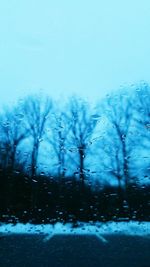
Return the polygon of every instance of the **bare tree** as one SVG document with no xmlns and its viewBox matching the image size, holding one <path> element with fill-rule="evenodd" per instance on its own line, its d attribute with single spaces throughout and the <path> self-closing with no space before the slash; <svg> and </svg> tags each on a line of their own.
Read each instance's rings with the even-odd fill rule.
<svg viewBox="0 0 150 267">
<path fill-rule="evenodd" d="M 149 153 L 150 149 L 150 86 L 146 83 L 142 83 L 138 85 L 135 91 L 136 92 L 135 97 L 135 103 L 134 107 L 136 115 L 135 118 L 135 126 L 137 130 L 136 132 L 136 136 L 135 143 L 138 150 L 143 158 L 142 165 L 143 163 L 143 173 L 150 175 L 150 157 Z M 145 162 L 145 167 L 144 165 L 144 161 L 147 161 Z"/>
<path fill-rule="evenodd" d="M 30 141 L 29 146 L 31 146 L 31 163 L 32 193 L 32 197 L 31 202 L 32 208 L 33 210 L 36 206 L 38 190 L 38 181 L 36 180 L 37 176 L 37 170 L 40 145 L 45 135 L 46 125 L 52 106 L 52 100 L 47 97 L 46 97 L 39 95 L 28 96 L 24 101 L 22 105 L 22 109 L 24 114 L 24 119 L 26 126 L 27 129 L 30 135 L 29 138 Z"/>
<path fill-rule="evenodd" d="M 1 136 L 1 162 L 3 166 L 3 168 L 9 168 L 13 171 L 16 166 L 18 163 L 17 153 L 19 152 L 19 146 L 24 139 L 28 137 L 28 132 L 24 124 L 23 115 L 21 112 L 19 105 L 14 108 L 5 110 L 1 116 L 0 122 Z"/>
<path fill-rule="evenodd" d="M 40 95 L 36 95 L 34 96 L 30 96 L 25 99 L 22 106 L 22 109 L 24 113 L 26 126 L 32 140 L 31 165 L 31 177 L 35 179 L 36 174 L 38 157 L 39 155 L 40 144 L 43 140 L 45 133 L 46 122 L 47 122 L 52 106 L 52 102 L 47 96 L 47 98 Z"/>
<path fill-rule="evenodd" d="M 103 156 L 101 160 L 101 164 L 103 169 L 104 169 L 108 176 L 117 178 L 118 184 L 118 193 L 120 200 L 123 205 L 123 200 L 127 202 L 129 206 L 128 199 L 128 191 L 129 185 L 132 180 L 132 175 L 130 170 L 132 163 L 131 159 L 134 142 L 133 144 L 133 136 L 132 132 L 134 112 L 133 105 L 133 94 L 131 94 L 127 91 L 124 92 L 119 94 L 107 97 L 102 106 L 103 109 L 102 112 L 106 118 L 107 121 L 104 132 L 103 137 L 100 142 L 101 149 Z"/>
<path fill-rule="evenodd" d="M 67 118 L 69 123 L 71 122 L 69 137 L 70 151 L 76 151 L 78 156 L 78 161 L 79 177 L 82 184 L 84 187 L 85 175 L 85 171 L 86 157 L 88 152 L 90 141 L 90 139 L 96 126 L 97 121 L 96 118 L 94 111 L 92 111 L 90 105 L 86 102 L 81 99 L 79 99 L 75 97 L 73 97 L 68 104 L 68 110 L 67 108 L 68 113 Z M 74 159 L 74 156 L 70 153 L 72 158 Z"/>
<path fill-rule="evenodd" d="M 23 142 L 28 136 L 28 134 L 27 130 L 24 125 L 24 122 L 22 114 L 20 111 L 20 107 L 18 104 L 16 107 L 9 109 L 5 109 L 1 115 L 0 120 L 0 130 L 1 134 L 0 139 L 1 137 L 0 144 L 0 163 L 1 167 L 0 171 L 2 175 L 1 176 L 1 186 L 3 190 L 2 194 L 5 195 L 4 200 L 5 207 L 9 209 L 15 196 L 15 185 L 16 173 L 23 171 L 23 167 L 22 163 L 23 159 L 20 160 L 18 156 L 20 152 L 21 151 L 20 146 Z"/>
<path fill-rule="evenodd" d="M 56 110 L 56 107 L 53 111 L 52 118 L 50 124 L 51 127 L 50 128 L 49 134 L 47 136 L 47 140 L 48 142 L 51 146 L 54 152 L 57 162 L 57 174 L 59 178 L 63 178 L 65 177 L 66 169 L 66 161 L 67 151 L 66 144 L 67 146 L 68 135 L 70 130 L 69 125 L 69 123 L 66 123 L 66 117 L 65 113 L 57 108 Z"/>
</svg>

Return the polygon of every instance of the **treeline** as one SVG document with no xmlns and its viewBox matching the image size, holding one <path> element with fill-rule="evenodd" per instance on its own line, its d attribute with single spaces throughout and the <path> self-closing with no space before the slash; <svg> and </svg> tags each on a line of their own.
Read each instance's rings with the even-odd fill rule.
<svg viewBox="0 0 150 267">
<path fill-rule="evenodd" d="M 146 221 L 150 221 L 150 214 L 149 210 L 150 204 L 150 186 L 142 187 L 133 184 L 128 187 L 127 193 L 128 197 L 125 197 L 125 192 L 119 192 L 117 187 L 108 185 L 101 188 L 99 183 L 94 189 L 89 183 L 85 183 L 84 189 L 79 180 L 74 179 L 71 177 L 60 181 L 54 177 L 38 177 L 37 175 L 38 182 L 35 182 L 34 189 L 31 183 L 30 177 L 24 176 L 20 174 L 5 177 L 5 186 L 2 180 L 2 174 L 1 172 L 0 197 L 1 204 L 0 211 L 0 218 L 1 222 L 14 223 L 20 222 L 25 223 L 29 222 L 37 224 L 42 223 L 49 223 L 53 224 L 59 221 L 63 223 L 70 222 L 77 226 L 78 221 L 89 222 L 93 222 L 100 221 L 104 222 L 109 221 L 126 221 L 131 220 Z M 33 190 L 36 191 L 37 198 L 35 206 L 33 206 Z M 8 181 L 9 183 L 9 189 L 8 186 Z"/>
<path fill-rule="evenodd" d="M 48 97 L 41 95 L 29 96 L 22 100 L 14 107 L 4 109 L 0 116 L 0 221 L 31 221 L 35 223 L 45 223 L 59 221 L 103 221 L 125 219 L 150 220 L 149 208 L 150 204 L 149 186 L 150 164 L 149 150 L 150 146 L 150 87 L 146 84 L 141 84 L 131 90 L 120 91 L 115 95 L 108 96 L 94 107 L 82 99 L 71 97 L 67 103 L 57 103 Z"/>
</svg>

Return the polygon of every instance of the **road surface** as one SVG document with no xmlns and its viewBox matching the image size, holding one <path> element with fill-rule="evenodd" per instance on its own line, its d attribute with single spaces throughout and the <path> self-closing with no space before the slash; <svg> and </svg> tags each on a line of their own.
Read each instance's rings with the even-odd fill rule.
<svg viewBox="0 0 150 267">
<path fill-rule="evenodd" d="M 55 235 L 50 239 L 44 242 L 44 235 L 25 235 L 20 234 L 14 235 L 0 236 L 0 267 L 150 267 L 150 238 L 142 237 L 136 237 L 121 235 L 106 235 L 105 237 L 108 242 L 104 242 L 96 236 L 92 235 Z"/>
</svg>

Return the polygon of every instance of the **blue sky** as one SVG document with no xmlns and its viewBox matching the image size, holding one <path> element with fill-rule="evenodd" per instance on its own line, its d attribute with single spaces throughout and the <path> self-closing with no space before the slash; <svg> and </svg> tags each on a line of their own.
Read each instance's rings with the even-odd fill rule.
<svg viewBox="0 0 150 267">
<path fill-rule="evenodd" d="M 81 0 L 72 1 L 66 0 L 6 0 L 0 2 L 0 103 L 7 103 L 25 94 L 35 92 L 41 89 L 54 97 L 58 97 L 62 94 L 66 96 L 75 93 L 93 100 L 97 99 L 113 90 L 117 89 L 122 85 L 132 84 L 142 80 L 150 81 L 150 61 L 149 57 L 150 41 L 150 0 L 133 1 L 108 0 L 104 1 L 98 0 L 89 1 Z"/>
</svg>

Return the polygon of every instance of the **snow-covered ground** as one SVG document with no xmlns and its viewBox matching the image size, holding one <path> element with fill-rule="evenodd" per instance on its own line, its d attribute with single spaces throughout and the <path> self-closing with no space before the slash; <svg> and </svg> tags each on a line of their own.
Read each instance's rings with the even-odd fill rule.
<svg viewBox="0 0 150 267">
<path fill-rule="evenodd" d="M 102 242 L 107 243 L 106 235 L 116 235 L 120 234 L 134 236 L 140 236 L 150 238 L 150 222 L 141 222 L 131 221 L 129 222 L 119 222 L 97 223 L 92 224 L 86 223 L 80 223 L 78 224 L 79 226 L 75 228 L 72 227 L 72 224 L 66 224 L 64 225 L 60 223 L 56 223 L 55 225 L 46 224 L 48 225 L 43 224 L 39 225 L 35 225 L 27 223 L 28 224 L 23 224 L 19 223 L 15 225 L 11 224 L 1 224 L 0 227 L 0 235 L 21 234 L 35 234 L 39 235 L 40 234 L 44 235 L 44 241 L 48 241 L 52 236 L 60 234 L 83 235 L 95 235 L 99 238 L 100 238 Z"/>
</svg>

